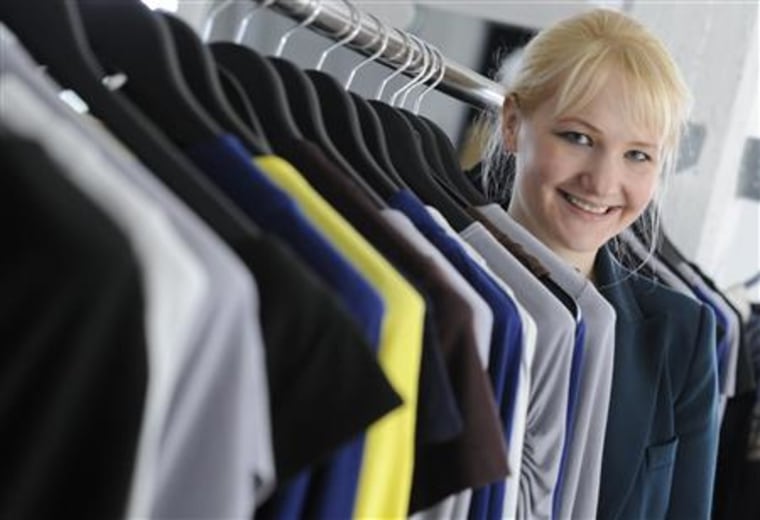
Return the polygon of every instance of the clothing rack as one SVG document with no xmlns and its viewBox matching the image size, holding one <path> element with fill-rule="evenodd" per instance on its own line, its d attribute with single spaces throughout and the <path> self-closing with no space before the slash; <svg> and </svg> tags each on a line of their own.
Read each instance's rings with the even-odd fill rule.
<svg viewBox="0 0 760 520">
<path fill-rule="evenodd" d="M 504 89 L 501 85 L 478 73 L 449 59 L 444 57 L 445 75 L 436 88 L 460 100 L 480 108 L 501 108 L 504 98 Z M 297 21 L 303 21 L 309 18 L 321 4 L 320 12 L 308 27 L 336 40 L 346 33 L 346 28 L 352 23 L 351 12 L 345 4 L 337 1 L 303 0 L 289 0 L 270 2 L 256 1 Z M 359 10 L 359 31 L 356 36 L 347 46 L 365 55 L 370 55 L 383 47 L 377 24 L 374 20 Z M 407 41 L 400 35 L 398 30 L 389 30 L 387 46 L 377 60 L 390 67 L 397 68 L 403 65 L 407 57 Z M 418 57 L 419 52 L 415 48 L 412 63 L 417 65 L 404 70 L 404 74 L 411 76 L 419 74 L 422 66 Z"/>
</svg>

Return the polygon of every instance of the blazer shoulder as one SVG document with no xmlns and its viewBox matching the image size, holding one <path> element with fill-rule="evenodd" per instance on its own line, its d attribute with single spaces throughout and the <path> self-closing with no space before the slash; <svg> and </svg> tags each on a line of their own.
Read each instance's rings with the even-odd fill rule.
<svg viewBox="0 0 760 520">
<path fill-rule="evenodd" d="M 703 303 L 692 297 L 688 296 L 661 284 L 650 278 L 634 273 L 629 280 L 633 293 L 642 312 L 646 316 L 664 315 L 679 321 L 684 320 L 690 327 L 694 327 L 700 320 L 702 313 L 710 310 Z"/>
<path fill-rule="evenodd" d="M 642 276 L 638 276 L 630 282 L 634 285 L 633 291 L 644 316 L 659 317 L 656 321 L 663 330 L 658 334 L 667 353 L 674 388 L 683 388 L 690 375 L 686 372 L 698 372 L 708 376 L 716 370 L 715 363 L 715 317 L 711 308 L 699 301 Z"/>
</svg>

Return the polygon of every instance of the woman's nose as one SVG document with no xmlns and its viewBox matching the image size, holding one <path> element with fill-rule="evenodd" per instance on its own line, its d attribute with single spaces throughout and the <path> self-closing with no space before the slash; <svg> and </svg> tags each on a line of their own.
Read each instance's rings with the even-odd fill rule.
<svg viewBox="0 0 760 520">
<path fill-rule="evenodd" d="M 593 160 L 591 160 L 581 178 L 581 186 L 588 194 L 597 197 L 605 197 L 613 194 L 620 180 L 622 165 L 615 158 L 605 154 L 601 154 Z"/>
</svg>

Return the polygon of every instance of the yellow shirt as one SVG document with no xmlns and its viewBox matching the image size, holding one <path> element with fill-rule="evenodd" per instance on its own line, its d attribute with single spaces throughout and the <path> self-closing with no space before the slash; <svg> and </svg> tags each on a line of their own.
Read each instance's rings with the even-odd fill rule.
<svg viewBox="0 0 760 520">
<path fill-rule="evenodd" d="M 354 512 L 356 518 L 403 518 L 407 516 L 413 473 L 415 427 L 425 305 L 423 299 L 395 269 L 287 162 L 275 155 L 255 158 L 256 164 L 271 180 L 290 195 L 312 222 L 370 283 L 380 294 L 386 305 L 380 336 L 379 360 L 386 376 L 405 403 L 372 425 L 367 432 Z"/>
</svg>

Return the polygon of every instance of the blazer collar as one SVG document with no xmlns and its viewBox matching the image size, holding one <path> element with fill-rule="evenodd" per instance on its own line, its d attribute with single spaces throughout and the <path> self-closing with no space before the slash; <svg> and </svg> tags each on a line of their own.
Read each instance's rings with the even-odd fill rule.
<svg viewBox="0 0 760 520">
<path fill-rule="evenodd" d="M 632 279 L 639 280 L 638 276 L 625 269 L 614 257 L 606 244 L 598 251 L 594 266 L 597 290 L 613 305 L 617 312 L 617 319 L 632 323 L 642 321 L 645 317 L 639 305 L 633 289 Z"/>
</svg>

